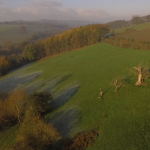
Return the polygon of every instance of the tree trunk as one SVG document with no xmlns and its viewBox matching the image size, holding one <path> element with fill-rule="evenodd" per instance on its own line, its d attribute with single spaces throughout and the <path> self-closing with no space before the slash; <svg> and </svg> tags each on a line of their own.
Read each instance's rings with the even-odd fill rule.
<svg viewBox="0 0 150 150">
<path fill-rule="evenodd" d="M 142 83 L 142 71 L 141 67 L 138 68 L 134 67 L 138 72 L 139 73 L 138 76 L 138 81 L 134 84 L 137 85 L 141 85 Z"/>
<path fill-rule="evenodd" d="M 18 119 L 19 123 L 21 123 L 20 119 L 20 115 L 18 106 L 17 105 L 17 109 Z"/>
</svg>

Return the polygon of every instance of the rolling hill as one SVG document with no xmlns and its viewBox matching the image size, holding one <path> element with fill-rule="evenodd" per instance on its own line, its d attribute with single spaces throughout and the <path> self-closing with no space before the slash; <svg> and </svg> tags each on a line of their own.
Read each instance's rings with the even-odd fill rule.
<svg viewBox="0 0 150 150">
<path fill-rule="evenodd" d="M 150 64 L 149 54 L 150 56 L 150 51 L 128 49 L 117 47 L 104 43 L 99 43 L 94 45 L 86 47 L 76 51 L 69 51 L 54 57 L 41 60 L 5 76 L 0 79 L 0 90 L 11 90 L 17 88 L 25 88 L 28 93 L 36 91 L 47 91 L 52 93 L 55 102 L 54 106 L 55 110 L 51 113 L 45 115 L 44 120 L 54 125 L 62 136 L 63 137 L 73 136 L 75 133 L 88 130 L 95 127 L 100 126 L 101 133 L 92 147 L 87 148 L 87 150 L 100 150 L 98 149 L 107 150 L 118 150 L 125 149 L 129 150 L 138 149 L 149 149 L 150 131 L 150 115 L 149 111 L 150 105 L 150 81 L 146 79 L 147 86 L 136 86 L 134 85 L 138 78 L 129 70 L 138 65 L 142 61 Z M 17 131 L 17 125 L 4 133 L 0 133 L 0 149 L 6 148 L 8 144 L 12 143 L 15 138 Z M 117 78 L 123 84 L 120 89 L 116 93 L 114 83 Z M 103 90 L 103 100 L 98 99 L 100 88 Z"/>
</svg>

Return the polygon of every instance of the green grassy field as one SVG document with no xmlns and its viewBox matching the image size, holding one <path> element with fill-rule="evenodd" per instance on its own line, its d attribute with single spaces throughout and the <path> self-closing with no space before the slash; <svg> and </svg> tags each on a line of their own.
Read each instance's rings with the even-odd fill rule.
<svg viewBox="0 0 150 150">
<path fill-rule="evenodd" d="M 40 90 L 44 89 L 51 92 L 56 99 L 61 101 L 60 102 L 66 98 L 66 104 L 56 108 L 54 112 L 46 115 L 45 119 L 55 123 L 60 121 L 61 123 L 58 128 L 65 128 L 66 133 L 72 136 L 77 132 L 91 129 L 100 125 L 101 133 L 93 147 L 87 149 L 90 150 L 146 150 L 150 149 L 149 140 L 150 142 L 150 81 L 146 80 L 148 86 L 140 86 L 138 87 L 134 85 L 137 79 L 138 78 L 129 70 L 137 65 L 142 61 L 150 64 L 150 51 L 128 49 L 117 47 L 104 43 L 99 43 L 82 49 L 77 51 L 70 51 L 49 59 L 47 59 L 35 63 L 22 69 L 24 75 L 25 75 L 41 71 L 41 73 L 37 78 L 33 80 L 33 83 L 38 83 Z M 3 135 L 0 134 L 0 139 L 4 142 L 0 142 L 0 148 L 3 149 L 9 143 L 13 141 L 10 137 L 15 136 L 15 132 L 10 132 L 7 140 L 3 140 Z M 125 83 L 116 94 L 115 90 L 115 86 L 112 85 L 116 79 L 123 79 Z M 104 93 L 103 100 L 98 99 L 100 87 Z M 74 88 L 77 91 L 72 92 Z M 5 80 L 5 77 L 1 78 Z"/>
<path fill-rule="evenodd" d="M 39 31 L 43 31 L 46 29 L 41 27 L 31 25 L 29 26 L 30 25 L 26 26 L 25 24 L 27 31 L 27 33 L 25 34 L 19 32 L 20 28 L 21 25 L 0 25 L 0 44 L 2 44 L 8 41 L 12 41 L 10 42 L 15 43 L 21 42 L 25 40 L 30 37 L 33 33 L 35 33 Z"/>
</svg>

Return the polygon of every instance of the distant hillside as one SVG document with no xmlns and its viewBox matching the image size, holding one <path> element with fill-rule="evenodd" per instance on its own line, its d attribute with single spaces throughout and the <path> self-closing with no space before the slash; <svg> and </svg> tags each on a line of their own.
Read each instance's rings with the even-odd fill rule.
<svg viewBox="0 0 150 150">
<path fill-rule="evenodd" d="M 33 38 L 35 40 L 39 38 L 45 38 L 45 37 L 54 35 L 59 33 L 63 30 L 69 29 L 70 28 L 66 25 L 63 25 L 50 23 L 46 24 L 30 23 L 29 22 L 25 24 L 25 22 L 10 22 L 6 24 L 4 23 L 0 23 L 0 44 L 4 44 L 9 41 L 13 43 L 23 42 L 24 41 L 28 39 Z M 20 33 L 20 28 L 21 26 L 25 26 L 27 31 L 26 34 L 24 34 Z"/>
<path fill-rule="evenodd" d="M 133 39 L 137 41 L 139 41 L 148 42 L 146 41 L 150 42 L 150 25 L 149 28 L 144 29 L 131 32 L 127 33 L 121 34 L 116 35 L 116 37 L 119 37 L 129 39 Z"/>
<path fill-rule="evenodd" d="M 94 22 L 90 21 L 78 20 L 51 20 L 43 19 L 37 22 L 44 23 L 52 23 L 65 24 L 72 28 L 82 26 L 84 26 L 89 24 L 98 23 L 95 21 L 96 22 L 92 21 Z"/>
<path fill-rule="evenodd" d="M 150 15 L 143 16 L 135 15 L 136 16 L 132 16 L 130 20 L 117 20 L 110 22 L 106 23 L 110 26 L 110 29 L 115 29 L 125 27 L 132 25 L 140 25 L 141 24 L 150 22 Z"/>
<path fill-rule="evenodd" d="M 116 34 L 120 33 L 124 33 L 129 32 L 126 30 L 133 29 L 138 31 L 139 30 L 143 30 L 149 28 L 150 28 L 150 22 L 146 22 L 148 23 L 144 23 L 137 25 L 130 25 L 126 27 L 121 27 L 113 30 Z"/>
</svg>

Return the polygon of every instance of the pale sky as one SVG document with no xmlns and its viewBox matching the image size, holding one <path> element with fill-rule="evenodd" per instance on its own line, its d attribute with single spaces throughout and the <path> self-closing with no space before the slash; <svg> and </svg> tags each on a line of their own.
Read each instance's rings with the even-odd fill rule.
<svg viewBox="0 0 150 150">
<path fill-rule="evenodd" d="M 131 19 L 133 15 L 138 15 L 142 16 L 150 14 L 150 0 L 0 0 L 0 21 L 22 20 L 37 20 L 44 19 L 65 20 L 84 20 L 89 21 L 106 22 L 114 20 L 123 19 L 127 20 Z"/>
</svg>

